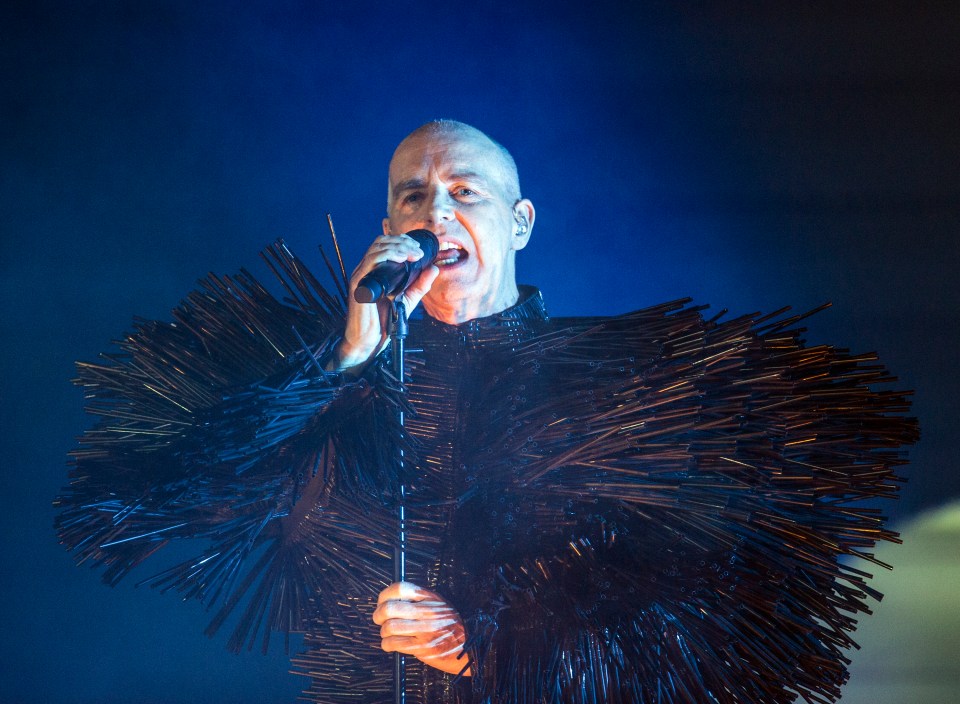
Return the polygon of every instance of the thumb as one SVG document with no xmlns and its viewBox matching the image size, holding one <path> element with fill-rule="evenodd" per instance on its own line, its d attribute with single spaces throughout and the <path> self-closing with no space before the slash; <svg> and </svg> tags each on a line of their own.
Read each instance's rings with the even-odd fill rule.
<svg viewBox="0 0 960 704">
<path fill-rule="evenodd" d="M 401 296 L 401 298 L 406 307 L 408 314 L 412 312 L 419 303 L 423 297 L 431 288 L 439 273 L 439 267 L 432 265 L 421 273 L 417 279 L 409 286 Z"/>
</svg>

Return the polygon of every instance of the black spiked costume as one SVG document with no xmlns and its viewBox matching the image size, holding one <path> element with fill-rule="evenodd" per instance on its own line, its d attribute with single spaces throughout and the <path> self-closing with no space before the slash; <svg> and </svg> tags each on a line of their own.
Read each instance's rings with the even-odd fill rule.
<svg viewBox="0 0 960 704">
<path fill-rule="evenodd" d="M 464 620 L 473 678 L 455 678 L 408 658 L 408 702 L 473 704 L 746 702 L 835 701 L 846 677 L 844 649 L 871 588 L 851 555 L 868 559 L 876 540 L 895 538 L 864 500 L 896 494 L 900 447 L 917 437 L 904 394 L 872 388 L 891 378 L 872 358 L 825 346 L 803 347 L 794 318 L 707 319 L 683 300 L 615 317 L 548 318 L 538 291 L 524 288 L 519 304 L 501 313 L 455 326 L 425 317 L 411 322 L 406 380 L 396 379 L 383 355 L 357 379 L 322 370 L 342 328 L 344 289 L 331 296 L 281 243 L 265 254 L 287 293 L 282 303 L 246 272 L 235 278 L 210 277 L 174 311 L 174 323 L 141 322 L 102 363 L 78 365 L 91 412 L 103 417 L 74 451 L 70 483 L 59 498 L 58 535 L 79 560 L 102 565 L 111 585 L 174 538 L 205 538 L 206 551 L 147 580 L 216 607 L 210 633 L 238 610 L 230 645 L 237 649 L 276 632 L 306 631 L 307 652 L 294 658 L 296 669 L 313 679 L 304 696 L 314 702 L 391 701 L 391 658 L 377 649 L 378 630 L 370 620 L 377 593 L 391 581 L 397 486 L 407 485 L 408 580 L 439 592 Z M 397 423 L 396 408 L 406 408 L 406 429 Z"/>
</svg>

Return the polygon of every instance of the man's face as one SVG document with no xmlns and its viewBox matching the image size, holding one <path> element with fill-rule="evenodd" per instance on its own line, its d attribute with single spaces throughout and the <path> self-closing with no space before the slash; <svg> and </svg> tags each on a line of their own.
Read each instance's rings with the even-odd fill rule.
<svg viewBox="0 0 960 704">
<path fill-rule="evenodd" d="M 525 246 L 529 235 L 518 236 L 510 185 L 510 175 L 496 147 L 480 135 L 436 133 L 411 136 L 400 145 L 390 165 L 388 215 L 383 224 L 385 234 L 400 234 L 422 227 L 437 234 L 441 248 L 436 263 L 440 270 L 439 276 L 423 300 L 428 313 L 448 322 L 459 322 L 502 311 L 517 301 L 514 260 L 515 251 Z"/>
</svg>

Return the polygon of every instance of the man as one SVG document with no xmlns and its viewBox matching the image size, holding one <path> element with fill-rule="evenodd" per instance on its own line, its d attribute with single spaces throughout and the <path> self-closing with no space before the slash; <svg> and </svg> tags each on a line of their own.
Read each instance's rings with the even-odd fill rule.
<svg viewBox="0 0 960 704">
<path fill-rule="evenodd" d="M 455 121 L 430 122 L 412 133 L 397 147 L 389 168 L 387 215 L 383 222 L 383 233 L 368 250 L 351 277 L 348 314 L 344 338 L 337 350 L 339 370 L 365 366 L 386 342 L 389 304 L 357 304 L 352 293 L 361 279 L 383 261 L 414 261 L 424 255 L 416 241 L 402 234 L 418 229 L 430 230 L 439 238 L 440 250 L 436 265 L 429 268 L 401 295 L 409 313 L 422 301 L 429 316 L 452 325 L 496 314 L 515 304 L 520 297 L 515 276 L 515 253 L 527 246 L 536 216 L 532 202 L 520 197 L 519 179 L 514 161 L 505 149 L 474 128 Z M 381 593 L 374 619 L 382 628 L 384 650 L 412 654 L 431 666 L 454 674 L 465 670 L 462 658 L 463 628 L 458 615 L 436 594 L 408 584 L 393 584 Z"/>
<path fill-rule="evenodd" d="M 515 277 L 515 252 L 527 246 L 536 216 L 532 202 L 521 198 L 516 165 L 507 151 L 481 132 L 463 123 L 443 121 L 428 124 L 411 133 L 396 149 L 389 170 L 387 216 L 383 222 L 383 235 L 374 242 L 351 277 L 351 293 L 361 278 L 383 261 L 414 261 L 423 256 L 418 244 L 403 234 L 416 229 L 430 229 L 440 239 L 442 256 L 402 295 L 410 312 L 422 300 L 431 317 L 454 325 L 498 313 L 516 303 L 519 295 Z M 338 351 L 342 368 L 367 363 L 387 338 L 382 322 L 388 307 L 358 304 L 350 296 L 346 333 Z"/>
<path fill-rule="evenodd" d="M 550 319 L 537 290 L 516 285 L 515 256 L 529 241 L 536 211 L 521 195 L 514 162 L 501 146 L 462 122 L 438 121 L 419 128 L 399 144 L 389 168 L 388 218 L 348 282 L 346 319 L 338 304 L 281 245 L 268 252 L 292 302 L 280 303 L 255 281 L 211 278 L 176 311 L 177 324 L 145 324 L 123 343 L 128 356 L 107 364 L 81 366 L 81 378 L 106 422 L 84 436 L 58 525 L 62 541 L 84 558 L 103 564 L 114 583 L 171 537 L 207 538 L 207 551 L 152 580 L 212 602 L 225 593 L 213 631 L 238 607 L 243 611 L 230 645 L 237 648 L 263 632 L 305 630 L 308 650 L 294 664 L 313 681 L 305 696 L 316 702 L 384 701 L 391 691 L 389 655 L 369 649 L 378 636 L 381 650 L 410 654 L 409 701 L 426 703 L 789 702 L 797 695 L 833 701 L 845 677 L 843 649 L 868 589 L 863 574 L 838 562 L 890 536 L 875 513 L 855 506 L 863 498 L 889 493 L 900 445 L 916 438 L 902 395 L 875 393 L 868 385 L 886 379 L 883 369 L 828 347 L 803 348 L 791 320 L 706 320 L 679 301 L 616 317 Z M 423 254 L 406 231 L 433 230 L 442 245 L 438 258 L 402 295 L 408 311 L 423 303 L 423 318 L 411 321 L 409 370 L 401 387 L 386 361 L 388 303 L 357 304 L 352 294 L 361 278 L 381 262 L 417 261 Z M 390 584 L 397 486 L 407 486 L 408 582 Z M 396 407 L 409 411 L 404 432 L 396 425 Z"/>
</svg>

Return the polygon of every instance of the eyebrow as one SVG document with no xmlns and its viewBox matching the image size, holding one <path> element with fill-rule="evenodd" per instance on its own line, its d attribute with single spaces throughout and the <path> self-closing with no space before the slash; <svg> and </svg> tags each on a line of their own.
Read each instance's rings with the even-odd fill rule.
<svg viewBox="0 0 960 704">
<path fill-rule="evenodd" d="M 395 198 L 402 192 L 408 190 L 413 190 L 425 187 L 425 182 L 423 179 L 415 178 L 413 179 L 408 179 L 397 184 L 396 184 L 392 190 L 393 197 Z"/>
<path fill-rule="evenodd" d="M 392 194 L 395 199 L 401 193 L 408 190 L 414 190 L 422 188 L 427 184 L 422 178 L 411 178 L 396 184 L 392 190 Z M 476 172 L 470 171 L 460 171 L 449 176 L 447 180 L 474 180 L 479 182 L 484 185 L 489 185 L 488 179 Z"/>
</svg>

